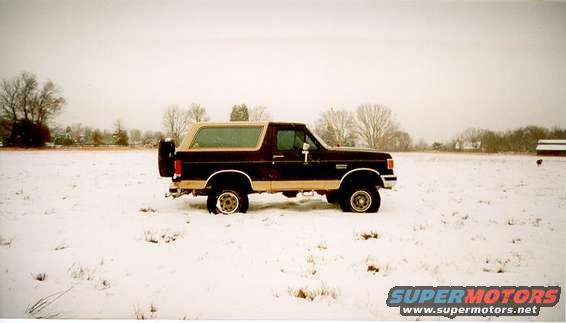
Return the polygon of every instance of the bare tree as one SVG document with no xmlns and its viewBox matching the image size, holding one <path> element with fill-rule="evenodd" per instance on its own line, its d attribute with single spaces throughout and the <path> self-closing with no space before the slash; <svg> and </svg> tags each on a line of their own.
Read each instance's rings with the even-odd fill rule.
<svg viewBox="0 0 566 323">
<path fill-rule="evenodd" d="M 131 129 L 129 132 L 129 139 L 131 144 L 136 145 L 141 144 L 142 133 L 140 129 Z"/>
<path fill-rule="evenodd" d="M 60 95 L 60 91 L 53 82 L 47 81 L 44 85 L 40 87 L 37 78 L 34 74 L 24 72 L 13 78 L 8 80 L 4 79 L 0 86 L 0 113 L 2 124 L 2 129 L 6 130 L 5 133 L 9 133 L 8 138 L 9 144 L 20 145 L 43 145 L 50 136 L 50 132 L 47 124 L 52 117 L 61 111 L 65 103 L 65 99 Z"/>
<path fill-rule="evenodd" d="M 267 112 L 267 107 L 259 105 L 260 106 L 255 106 L 249 109 L 249 121 L 267 121 L 271 120 L 271 116 L 269 112 Z"/>
<path fill-rule="evenodd" d="M 485 130 L 477 128 L 468 128 L 462 132 L 460 136 L 463 140 L 470 141 L 470 142 L 475 141 L 479 141 L 483 135 L 485 131 Z"/>
<path fill-rule="evenodd" d="M 482 139 L 487 130 L 476 128 L 468 128 L 462 132 L 455 137 L 452 141 L 453 142 L 450 146 L 457 150 L 462 150 L 466 147 L 472 147 L 475 149 L 480 149 Z"/>
<path fill-rule="evenodd" d="M 407 132 L 400 130 L 392 132 L 388 142 L 385 144 L 384 149 L 392 151 L 408 151 L 412 149 L 412 139 Z"/>
<path fill-rule="evenodd" d="M 75 143 L 81 144 L 84 143 L 84 142 L 86 138 L 84 138 L 84 129 L 82 124 L 80 123 L 74 123 L 70 125 L 70 131 L 71 137 Z"/>
<path fill-rule="evenodd" d="M 332 108 L 326 111 L 321 114 L 315 125 L 315 132 L 326 142 L 332 146 L 355 146 L 356 136 L 354 129 L 354 119 L 351 113 L 344 109 L 336 110 Z"/>
<path fill-rule="evenodd" d="M 98 145 L 102 144 L 102 134 L 101 132 L 98 128 L 94 130 L 92 138 L 92 141 L 95 146 L 100 146 Z"/>
<path fill-rule="evenodd" d="M 18 120 L 18 112 L 20 109 L 19 99 L 21 94 L 20 95 L 20 90 L 21 84 L 17 78 L 10 80 L 3 79 L 2 82 L 0 96 L 0 105 L 2 116 L 6 119 L 14 123 Z"/>
<path fill-rule="evenodd" d="M 142 142 L 144 146 L 154 148 L 158 146 L 159 141 L 163 138 L 162 133 L 158 131 L 154 132 L 150 130 L 146 130 L 143 134 L 142 138 Z"/>
<path fill-rule="evenodd" d="M 426 141 L 422 138 L 420 138 L 414 146 L 414 149 L 418 151 L 426 151 L 430 148 Z"/>
<path fill-rule="evenodd" d="M 186 113 L 187 113 L 187 119 L 188 125 L 191 125 L 195 123 L 209 121 L 210 119 L 206 111 L 206 109 L 199 104 L 195 103 L 192 103 L 189 107 Z"/>
<path fill-rule="evenodd" d="M 31 112 L 35 97 L 38 86 L 37 79 L 35 75 L 25 72 L 14 80 L 19 83 L 20 92 L 18 96 L 18 102 L 20 113 L 23 117 L 24 120 L 31 120 Z"/>
<path fill-rule="evenodd" d="M 83 129 L 83 134 L 84 142 L 88 144 L 92 144 L 93 133 L 94 131 L 91 127 L 87 126 L 86 125 Z"/>
<path fill-rule="evenodd" d="M 390 109 L 380 104 L 361 104 L 356 111 L 356 125 L 357 133 L 364 144 L 371 148 L 378 149 L 383 149 L 394 132 L 398 130 L 398 127 L 393 117 Z"/>
<path fill-rule="evenodd" d="M 46 124 L 48 120 L 61 111 L 66 101 L 60 94 L 60 89 L 50 80 L 46 82 L 38 93 L 34 95 L 30 113 L 33 121 L 40 124 Z"/>
<path fill-rule="evenodd" d="M 180 140 L 187 129 L 189 124 L 186 111 L 184 111 L 176 105 L 170 105 L 166 110 L 163 119 L 163 125 L 165 134 L 175 140 L 176 145 L 180 144 Z"/>
<path fill-rule="evenodd" d="M 3 117 L 14 122 L 21 120 L 31 121 L 33 123 L 45 125 L 51 117 L 60 112 L 65 103 L 65 99 L 60 95 L 60 91 L 52 81 L 47 81 L 40 89 L 36 76 L 32 74 L 24 72 L 10 80 L 2 80 L 0 91 L 0 111 Z"/>
</svg>

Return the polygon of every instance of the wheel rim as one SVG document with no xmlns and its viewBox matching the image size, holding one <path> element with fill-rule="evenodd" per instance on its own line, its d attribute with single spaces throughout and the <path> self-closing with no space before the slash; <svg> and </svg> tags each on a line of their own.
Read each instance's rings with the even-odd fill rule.
<svg viewBox="0 0 566 323">
<path fill-rule="evenodd" d="M 354 192 L 351 196 L 350 200 L 350 204 L 353 210 L 357 212 L 364 212 L 368 210 L 370 208 L 372 201 L 371 195 L 366 191 L 360 190 Z"/>
<path fill-rule="evenodd" d="M 230 214 L 235 213 L 239 206 L 239 201 L 238 197 L 235 193 L 231 192 L 223 192 L 217 199 L 217 205 L 216 205 L 219 211 L 224 214 Z"/>
</svg>

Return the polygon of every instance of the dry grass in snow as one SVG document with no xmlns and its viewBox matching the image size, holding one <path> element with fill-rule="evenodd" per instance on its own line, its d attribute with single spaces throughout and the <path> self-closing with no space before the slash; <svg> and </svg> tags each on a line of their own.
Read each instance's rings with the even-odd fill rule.
<svg viewBox="0 0 566 323">
<path fill-rule="evenodd" d="M 565 285 L 566 251 L 566 158 L 546 158 L 542 166 L 536 167 L 535 156 L 426 154 L 394 154 L 399 182 L 395 189 L 381 191 L 382 205 L 378 214 L 343 214 L 336 205 L 326 203 L 324 197 L 315 194 L 288 199 L 280 194 L 255 194 L 250 196 L 249 213 L 228 216 L 208 214 L 204 198 L 182 197 L 174 200 L 163 198 L 170 182 L 158 176 L 155 151 L 4 151 L 0 152 L 0 316 L 7 318 L 148 318 L 171 319 L 188 318 L 211 319 L 335 319 L 400 320 L 399 309 L 385 307 L 388 290 L 395 285 Z M 539 317 L 524 317 L 520 320 L 564 321 L 564 302 L 566 298 L 563 291 L 560 302 L 555 308 L 543 308 Z"/>
</svg>

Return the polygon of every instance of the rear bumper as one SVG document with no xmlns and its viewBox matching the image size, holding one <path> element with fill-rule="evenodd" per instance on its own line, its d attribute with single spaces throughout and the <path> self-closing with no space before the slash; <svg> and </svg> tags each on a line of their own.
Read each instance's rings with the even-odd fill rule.
<svg viewBox="0 0 566 323">
<path fill-rule="evenodd" d="M 185 194 L 188 194 L 188 191 L 184 190 L 180 188 L 174 183 L 173 182 L 170 186 L 168 191 L 170 191 L 164 196 L 169 197 L 171 197 L 176 198 Z"/>
<path fill-rule="evenodd" d="M 394 175 L 383 175 L 382 174 L 381 179 L 383 183 L 383 187 L 387 189 L 390 189 L 394 187 L 396 183 L 397 179 L 398 178 Z"/>
</svg>

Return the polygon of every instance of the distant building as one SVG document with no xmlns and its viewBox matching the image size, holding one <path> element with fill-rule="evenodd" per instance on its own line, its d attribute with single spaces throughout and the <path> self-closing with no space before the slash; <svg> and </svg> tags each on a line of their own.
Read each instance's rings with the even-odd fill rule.
<svg viewBox="0 0 566 323">
<path fill-rule="evenodd" d="M 537 155 L 566 156 L 566 139 L 540 139 L 536 148 Z"/>
<path fill-rule="evenodd" d="M 481 141 L 476 141 L 472 142 L 468 141 L 461 142 L 459 139 L 455 144 L 455 148 L 456 150 L 473 151 L 480 150 L 481 146 Z"/>
</svg>

